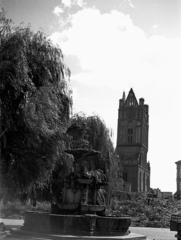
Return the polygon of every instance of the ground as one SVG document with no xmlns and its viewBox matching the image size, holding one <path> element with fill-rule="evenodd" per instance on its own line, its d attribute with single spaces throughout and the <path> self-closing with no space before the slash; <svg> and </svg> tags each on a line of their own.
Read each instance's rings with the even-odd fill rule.
<svg viewBox="0 0 181 240">
<path fill-rule="evenodd" d="M 175 236 L 176 232 L 172 232 L 168 229 L 164 228 L 153 228 L 135 227 L 130 227 L 130 229 L 131 233 L 140 234 L 138 235 L 143 235 L 147 236 L 146 240 L 176 240 Z M 8 230 L 14 226 L 15 227 L 21 227 L 19 226 L 23 225 L 23 220 L 18 220 L 4 219 L 4 221 L 6 225 L 10 224 L 11 225 L 7 226 L 7 230 Z M 40 237 L 29 236 L 20 238 L 20 237 L 7 236 L 4 240 L 16 240 L 20 239 L 25 240 L 40 240 L 40 238 Z M 47 240 L 47 238 L 41 238 L 43 240 Z"/>
</svg>

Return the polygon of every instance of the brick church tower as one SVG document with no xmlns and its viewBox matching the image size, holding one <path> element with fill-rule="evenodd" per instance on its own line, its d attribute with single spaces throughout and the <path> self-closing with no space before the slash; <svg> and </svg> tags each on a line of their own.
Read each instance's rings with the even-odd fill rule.
<svg viewBox="0 0 181 240">
<path fill-rule="evenodd" d="M 125 97 L 125 93 L 123 93 L 123 98 L 119 102 L 118 118 L 117 139 L 117 145 L 116 150 L 121 162 L 123 166 L 123 178 L 126 182 L 130 182 L 132 186 L 132 191 L 148 192 L 150 187 L 150 166 L 149 162 L 147 162 L 148 142 L 149 117 L 148 113 L 149 109 L 148 105 L 144 105 L 144 99 L 142 98 L 139 99 L 139 104 L 138 102 L 132 89 L 131 89 L 126 99 Z"/>
</svg>

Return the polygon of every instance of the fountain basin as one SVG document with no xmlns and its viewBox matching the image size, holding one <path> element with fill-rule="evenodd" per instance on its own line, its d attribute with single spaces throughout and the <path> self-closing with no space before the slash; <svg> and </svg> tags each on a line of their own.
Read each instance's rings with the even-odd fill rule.
<svg viewBox="0 0 181 240">
<path fill-rule="evenodd" d="M 22 228 L 23 231 L 31 231 L 39 233 L 61 234 L 66 235 L 75 234 L 73 235 L 80 236 L 121 236 L 129 234 L 128 229 L 131 223 L 131 219 L 129 216 L 117 217 L 103 217 L 91 214 L 79 215 L 65 215 L 53 214 L 38 212 L 33 212 L 27 211 L 25 215 L 25 220 L 24 225 Z"/>
</svg>

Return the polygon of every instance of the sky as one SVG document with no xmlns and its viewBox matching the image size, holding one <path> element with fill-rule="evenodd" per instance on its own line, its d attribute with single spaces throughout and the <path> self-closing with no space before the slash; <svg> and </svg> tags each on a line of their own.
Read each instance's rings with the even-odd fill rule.
<svg viewBox="0 0 181 240">
<path fill-rule="evenodd" d="M 23 22 L 26 26 L 29 22 L 34 33 L 42 28 L 48 38 L 52 40 L 54 44 L 58 44 L 62 50 L 65 62 L 71 71 L 71 84 L 73 91 L 73 112 L 81 111 L 89 115 L 96 114 L 103 119 L 108 127 L 114 129 L 114 142 L 116 146 L 117 130 L 118 106 L 124 90 L 127 96 L 129 91 L 132 87 L 138 101 L 142 96 L 149 107 L 149 142 L 148 159 L 151 165 L 151 188 L 159 188 L 163 191 L 176 192 L 176 161 L 181 160 L 181 94 L 180 90 L 181 72 L 181 0 L 50 0 L 0 0 L 0 4 L 6 12 L 6 16 L 18 24 Z"/>
</svg>

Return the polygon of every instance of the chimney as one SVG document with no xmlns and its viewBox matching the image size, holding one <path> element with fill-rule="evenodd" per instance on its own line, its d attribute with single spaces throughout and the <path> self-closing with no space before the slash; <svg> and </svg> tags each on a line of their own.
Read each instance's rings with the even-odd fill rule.
<svg viewBox="0 0 181 240">
<path fill-rule="evenodd" d="M 141 98 L 139 100 L 139 105 L 144 105 L 144 100 L 145 99 Z"/>
</svg>

